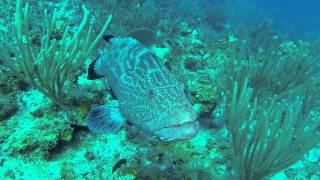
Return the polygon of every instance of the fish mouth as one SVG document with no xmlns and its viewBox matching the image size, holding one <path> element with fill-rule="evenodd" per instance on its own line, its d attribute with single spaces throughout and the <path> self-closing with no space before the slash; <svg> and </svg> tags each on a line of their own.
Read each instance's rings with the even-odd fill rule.
<svg viewBox="0 0 320 180">
<path fill-rule="evenodd" d="M 161 140 L 166 141 L 174 141 L 185 140 L 189 139 L 193 137 L 198 133 L 199 127 L 199 122 L 197 121 L 189 121 L 182 124 L 172 126 L 163 128 L 158 130 L 153 134 L 161 139 Z"/>
</svg>

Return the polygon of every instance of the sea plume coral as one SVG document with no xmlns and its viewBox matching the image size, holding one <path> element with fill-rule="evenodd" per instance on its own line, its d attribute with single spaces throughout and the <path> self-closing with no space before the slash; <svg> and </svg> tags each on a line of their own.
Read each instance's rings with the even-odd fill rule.
<svg viewBox="0 0 320 180">
<path fill-rule="evenodd" d="M 48 15 L 45 11 L 45 22 L 42 28 L 46 30 L 41 36 L 40 48 L 35 44 L 30 34 L 29 19 L 29 5 L 27 2 L 22 9 L 22 1 L 18 0 L 16 4 L 15 21 L 12 26 L 15 35 L 14 39 L 16 43 L 13 43 L 6 46 L 2 45 L 2 49 L 0 56 L 6 66 L 20 78 L 40 91 L 47 96 L 57 104 L 63 107 L 63 102 L 62 97 L 64 85 L 67 79 L 79 68 L 94 49 L 102 38 L 112 18 L 111 14 L 107 19 L 99 34 L 92 40 L 92 33 L 89 22 L 90 20 L 89 12 L 84 6 L 82 7 L 84 14 L 82 21 L 77 29 L 72 31 L 70 28 L 66 28 L 61 38 L 54 38 L 53 34 L 54 34 L 57 25 L 55 12 L 53 13 L 53 17 L 50 21 Z"/>
<path fill-rule="evenodd" d="M 319 76 L 319 56 L 314 56 L 309 53 L 302 42 L 278 42 L 278 37 L 273 37 L 266 49 L 258 48 L 254 55 L 242 55 L 240 59 L 237 54 L 241 54 L 237 48 L 226 60 L 224 67 L 220 77 L 220 85 L 225 89 L 226 105 L 224 116 L 228 129 L 230 133 L 234 152 L 235 175 L 238 178 L 248 180 L 262 179 L 271 175 L 291 165 L 303 157 L 304 154 L 317 145 L 320 140 L 319 124 L 319 103 L 320 99 L 318 94 L 320 81 Z M 239 48 L 239 43 L 234 45 Z M 248 57 L 248 59 L 241 59 L 244 57 Z"/>
</svg>

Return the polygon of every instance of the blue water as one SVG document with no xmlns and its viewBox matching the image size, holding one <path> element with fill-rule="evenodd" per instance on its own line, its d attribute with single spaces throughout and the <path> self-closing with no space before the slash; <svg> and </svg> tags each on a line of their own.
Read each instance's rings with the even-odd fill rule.
<svg viewBox="0 0 320 180">
<path fill-rule="evenodd" d="M 320 0 L 310 0 L 306 1 L 296 0 L 257 0 L 257 7 L 262 7 L 265 11 L 265 13 L 270 13 L 270 15 L 266 15 L 272 18 L 275 27 L 284 32 L 296 38 L 306 38 L 311 39 L 319 37 L 320 27 Z"/>
<path fill-rule="evenodd" d="M 264 19 L 268 18 L 272 20 L 273 29 L 278 31 L 292 39 L 303 39 L 308 40 L 317 39 L 320 31 L 320 1 L 316 0 L 300 1 L 302 0 L 199 0 L 197 1 L 188 0 L 184 1 L 180 1 L 180 4 L 176 3 L 173 9 L 184 16 L 188 13 L 196 14 L 200 17 L 208 15 L 207 12 L 211 13 L 210 17 L 218 17 L 222 11 L 226 17 L 224 23 L 236 26 L 237 23 L 245 23 L 249 26 L 253 26 L 261 23 Z"/>
</svg>

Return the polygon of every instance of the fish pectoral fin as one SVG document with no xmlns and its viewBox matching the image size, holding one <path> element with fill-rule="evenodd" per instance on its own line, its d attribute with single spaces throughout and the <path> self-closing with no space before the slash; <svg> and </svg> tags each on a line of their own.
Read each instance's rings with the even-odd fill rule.
<svg viewBox="0 0 320 180">
<path fill-rule="evenodd" d="M 121 127 L 125 124 L 126 120 L 125 119 L 122 115 L 120 111 L 119 106 L 111 105 L 104 105 L 102 106 L 98 106 L 94 108 L 89 112 L 87 122 L 88 128 L 92 131 L 96 133 L 115 133 L 119 131 Z"/>
</svg>

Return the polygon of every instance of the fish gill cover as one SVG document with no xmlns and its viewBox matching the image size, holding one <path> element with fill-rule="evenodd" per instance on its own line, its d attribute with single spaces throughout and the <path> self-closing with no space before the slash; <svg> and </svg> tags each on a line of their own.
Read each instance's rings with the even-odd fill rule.
<svg viewBox="0 0 320 180">
<path fill-rule="evenodd" d="M 211 0 L 182 1 L 170 0 L 108 0 L 18 1 L 2 0 L 0 6 L 0 179 L 196 179 L 238 179 L 242 180 L 271 179 L 320 179 L 320 173 L 320 123 L 319 34 L 318 1 L 312 0 L 307 2 L 297 1 Z M 129 64 L 140 58 L 143 48 L 178 85 L 179 100 L 173 100 L 176 94 L 172 93 L 160 97 L 168 98 L 169 106 L 159 103 L 164 108 L 160 112 L 155 111 L 156 107 L 145 100 L 159 95 L 158 91 L 149 91 L 149 87 L 134 89 L 145 84 L 135 76 L 124 77 L 124 85 L 123 98 L 117 90 L 118 79 L 107 77 L 94 80 L 87 80 L 87 70 L 92 62 L 105 57 L 106 66 L 101 70 L 107 74 L 121 60 Z M 140 127 L 135 118 L 156 119 L 170 112 L 175 112 L 162 122 L 176 122 L 169 120 L 184 116 L 177 104 L 187 104 L 198 117 L 199 129 L 195 136 L 178 141 L 163 141 L 146 130 L 161 121 L 153 121 L 146 129 Z M 104 106 L 116 108 L 103 114 L 113 120 L 109 127 L 119 127 L 114 134 L 96 134 L 89 131 L 87 124 L 88 112 Z M 139 45 L 134 56 L 126 51 L 128 46 L 112 48 L 112 39 L 107 43 L 102 37 L 112 37 L 120 39 L 134 39 Z M 179 137 L 174 125 L 169 134 Z M 121 98 L 132 106 L 124 106 Z M 135 73 L 152 72 L 134 70 Z M 187 91 L 187 98 L 180 95 Z M 139 112 L 139 107 L 147 107 Z M 144 109 L 149 109 L 151 113 L 146 113 Z M 167 135 L 168 130 L 159 137 Z M 163 81 L 154 81 L 154 85 Z M 121 116 L 129 112 L 130 116 Z M 135 96 L 130 96 L 134 90 Z M 103 122 L 97 117 L 97 122 Z M 115 115 L 119 118 L 116 122 Z"/>
</svg>

